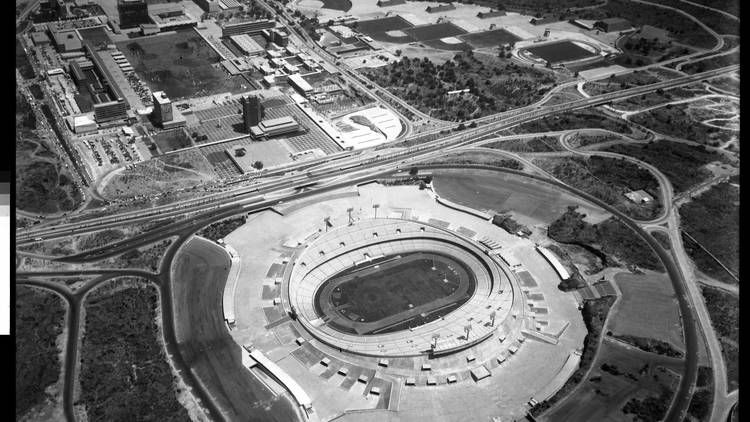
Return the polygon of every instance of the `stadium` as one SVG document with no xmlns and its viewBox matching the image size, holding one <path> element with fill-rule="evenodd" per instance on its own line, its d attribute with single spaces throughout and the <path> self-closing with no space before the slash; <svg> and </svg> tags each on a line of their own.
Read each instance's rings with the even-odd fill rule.
<svg viewBox="0 0 750 422">
<path fill-rule="evenodd" d="M 299 321 L 314 337 L 327 344 L 346 351 L 371 356 L 407 356 L 448 353 L 466 348 L 491 336 L 497 328 L 491 324 L 485 325 L 494 313 L 496 324 L 509 315 L 513 302 L 513 288 L 499 262 L 470 240 L 440 228 L 412 221 L 396 219 L 370 219 L 330 231 L 308 244 L 294 261 L 287 288 L 290 311 L 296 313 Z M 469 320 L 476 323 L 467 339 L 464 329 Z M 439 334 L 439 340 L 433 341 L 434 334 Z"/>
</svg>

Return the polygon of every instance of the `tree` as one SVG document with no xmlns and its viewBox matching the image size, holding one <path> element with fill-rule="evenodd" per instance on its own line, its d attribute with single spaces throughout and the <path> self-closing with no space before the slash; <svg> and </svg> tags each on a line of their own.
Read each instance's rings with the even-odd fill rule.
<svg viewBox="0 0 750 422">
<path fill-rule="evenodd" d="M 409 172 L 410 176 L 415 176 L 417 175 L 419 170 L 417 170 L 419 169 L 415 166 L 411 168 Z"/>
<path fill-rule="evenodd" d="M 252 166 L 254 168 L 258 170 L 261 170 L 264 166 L 265 165 L 261 162 L 263 161 L 255 161 Z"/>
</svg>

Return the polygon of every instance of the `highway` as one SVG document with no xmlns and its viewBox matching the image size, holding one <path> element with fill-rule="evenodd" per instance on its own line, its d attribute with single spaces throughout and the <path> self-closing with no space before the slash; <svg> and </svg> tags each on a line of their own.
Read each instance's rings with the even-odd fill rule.
<svg viewBox="0 0 750 422">
<path fill-rule="evenodd" d="M 229 191 L 206 195 L 202 197 L 146 210 L 137 210 L 117 216 L 94 217 L 72 223 L 62 223 L 51 227 L 40 225 L 18 231 L 16 238 L 19 245 L 32 242 L 37 238 L 49 239 L 90 232 L 117 225 L 183 214 L 213 207 L 215 209 L 222 205 L 238 201 L 248 197 L 270 193 L 281 186 L 288 188 L 323 179 L 327 176 L 338 176 L 404 160 L 417 161 L 437 151 L 474 142 L 478 138 L 506 128 L 564 112 L 597 106 L 617 100 L 640 95 L 660 88 L 664 89 L 689 84 L 704 79 L 712 78 L 736 71 L 740 65 L 733 65 L 727 67 L 656 83 L 608 93 L 546 107 L 539 107 L 514 116 L 473 129 L 465 130 L 449 136 L 398 151 L 369 157 L 367 152 L 373 150 L 364 150 L 338 155 L 338 159 L 353 158 L 350 168 L 335 167 L 311 178 L 304 174 L 293 174 L 280 177 L 276 180 L 253 186 L 240 186 Z"/>
</svg>

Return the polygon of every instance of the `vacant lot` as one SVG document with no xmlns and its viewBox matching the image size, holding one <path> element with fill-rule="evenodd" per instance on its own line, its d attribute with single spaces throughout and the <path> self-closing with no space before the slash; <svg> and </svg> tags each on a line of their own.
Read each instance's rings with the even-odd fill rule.
<svg viewBox="0 0 750 422">
<path fill-rule="evenodd" d="M 57 400 L 54 396 L 50 395 L 47 388 L 59 380 L 61 373 L 60 350 L 57 345 L 65 323 L 66 304 L 57 294 L 44 290 L 23 286 L 17 286 L 15 294 L 15 330 L 16 336 L 15 345 L 16 361 L 15 384 L 15 412 L 17 420 L 31 409 L 44 404 L 48 400 Z"/>
<path fill-rule="evenodd" d="M 615 132 L 631 135 L 632 131 L 630 126 L 627 121 L 610 117 L 597 110 L 568 112 L 525 123 L 510 130 L 514 133 L 530 133 L 549 132 L 573 129 L 594 128 L 606 129 Z"/>
<path fill-rule="evenodd" d="M 679 208 L 682 227 L 700 246 L 690 239 L 684 239 L 686 250 L 701 271 L 707 275 L 721 281 L 734 284 L 738 282 L 702 248 L 704 248 L 730 270 L 736 276 L 739 272 L 739 225 L 740 221 L 739 200 L 739 188 L 726 182 L 714 186 L 704 193 Z"/>
<path fill-rule="evenodd" d="M 595 56 L 595 54 L 569 41 L 563 41 L 534 47 L 527 48 L 526 50 L 538 57 L 553 64 L 561 62 L 573 61 L 589 57 Z"/>
<path fill-rule="evenodd" d="M 96 290 L 89 294 L 85 303 L 85 329 L 80 351 L 81 363 L 79 379 L 81 388 L 80 402 L 85 405 L 88 420 L 125 421 L 136 420 L 184 421 L 189 419 L 186 410 L 178 403 L 175 381 L 162 346 L 161 337 L 156 321 L 161 316 L 156 312 L 159 302 L 157 289 L 143 281 L 144 285 L 127 287 L 114 291 L 110 289 Z"/>
<path fill-rule="evenodd" d="M 118 48 L 124 53 L 140 78 L 146 82 L 153 91 L 163 91 L 173 100 L 182 98 L 211 95 L 226 92 L 236 93 L 243 91 L 242 85 L 249 85 L 242 77 L 230 77 L 219 69 L 220 56 L 192 29 L 180 30 L 173 34 L 136 39 L 117 43 Z"/>
<path fill-rule="evenodd" d="M 178 128 L 180 129 L 168 130 L 159 132 L 151 136 L 152 139 L 157 146 L 161 154 L 165 154 L 169 152 L 188 147 L 194 145 L 187 133 L 183 128 Z"/>
<path fill-rule="evenodd" d="M 539 100 L 552 86 L 555 81 L 554 77 L 541 70 L 518 65 L 507 59 L 483 55 L 475 55 L 468 52 L 457 54 L 454 59 L 438 65 L 426 58 L 421 60 L 404 58 L 387 66 L 374 69 L 360 69 L 365 75 L 379 85 L 385 87 L 417 108 L 433 117 L 446 120 L 459 121 L 475 118 L 527 105 Z M 455 94 L 448 94 L 449 91 L 469 89 L 469 93 Z"/>
<path fill-rule="evenodd" d="M 675 105 L 668 105 L 633 115 L 629 119 L 656 132 L 675 137 L 713 146 L 718 146 L 738 135 L 737 131 L 723 129 L 703 123 L 713 120 L 729 118 L 730 114 L 721 112 L 717 109 L 712 110 L 707 108 L 703 102 L 694 102 Z M 722 123 L 717 121 L 716 125 Z"/>
<path fill-rule="evenodd" d="M 679 350 L 684 350 L 684 343 L 678 302 L 668 276 L 664 274 L 632 274 L 620 273 L 613 278 L 622 292 L 622 296 L 616 311 L 616 316 L 610 325 L 610 329 L 614 335 L 634 336 L 657 339 L 666 341 Z"/>
<path fill-rule="evenodd" d="M 352 8 L 352 2 L 349 0 L 322 0 L 324 9 L 325 8 L 343 11 L 345 12 L 348 11 Z"/>
<path fill-rule="evenodd" d="M 711 162 L 724 160 L 722 156 L 703 147 L 668 141 L 658 141 L 640 145 L 630 144 L 623 144 L 613 145 L 605 150 L 631 156 L 650 164 L 656 167 L 670 179 L 676 193 L 682 192 L 710 177 L 712 173 L 702 166 Z"/>
<path fill-rule="evenodd" d="M 501 46 L 507 43 L 511 44 L 522 39 L 504 29 L 496 29 L 493 30 L 468 34 L 459 36 L 460 39 L 466 42 L 475 48 L 484 48 Z"/>
<path fill-rule="evenodd" d="M 563 151 L 564 149 L 559 142 L 558 138 L 554 137 L 543 136 L 541 137 L 526 138 L 516 139 L 502 140 L 482 145 L 483 147 L 503 150 L 515 152 L 548 152 Z"/>
</svg>

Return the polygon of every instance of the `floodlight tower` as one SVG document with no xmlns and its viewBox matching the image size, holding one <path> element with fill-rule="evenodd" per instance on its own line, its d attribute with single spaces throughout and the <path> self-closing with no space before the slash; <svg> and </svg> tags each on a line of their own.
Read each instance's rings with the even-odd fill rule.
<svg viewBox="0 0 750 422">
<path fill-rule="evenodd" d="M 348 224 L 351 225 L 354 223 L 353 216 L 352 218 L 353 207 L 351 207 L 347 209 L 348 217 Z"/>
<path fill-rule="evenodd" d="M 492 326 L 494 327 L 495 320 L 496 316 L 496 312 L 494 310 L 490 313 L 491 325 Z"/>
<path fill-rule="evenodd" d="M 323 219 L 325 227 L 325 231 L 327 232 L 328 228 L 332 226 L 330 222 L 331 217 L 329 216 L 327 216 Z"/>
<path fill-rule="evenodd" d="M 472 329 L 472 325 L 470 324 L 468 324 L 464 326 L 464 330 L 466 334 L 466 339 L 468 342 L 469 336 L 469 334 Z"/>
<path fill-rule="evenodd" d="M 377 211 L 380 206 L 380 204 L 373 204 L 372 207 L 374 210 L 374 218 L 377 219 Z"/>
<path fill-rule="evenodd" d="M 436 333 L 432 335 L 432 348 L 433 350 L 436 349 L 438 339 L 440 338 L 440 334 L 438 333 Z"/>
</svg>

